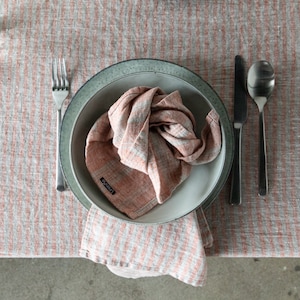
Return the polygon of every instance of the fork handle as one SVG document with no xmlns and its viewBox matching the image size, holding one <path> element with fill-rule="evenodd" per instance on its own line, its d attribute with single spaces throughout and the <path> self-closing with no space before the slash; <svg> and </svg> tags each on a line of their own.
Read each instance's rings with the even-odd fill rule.
<svg viewBox="0 0 300 300">
<path fill-rule="evenodd" d="M 60 138 L 61 120 L 61 109 L 57 110 L 57 138 L 56 157 L 56 189 L 61 192 L 65 190 L 66 188 L 65 182 L 61 167 L 60 156 Z"/>
</svg>

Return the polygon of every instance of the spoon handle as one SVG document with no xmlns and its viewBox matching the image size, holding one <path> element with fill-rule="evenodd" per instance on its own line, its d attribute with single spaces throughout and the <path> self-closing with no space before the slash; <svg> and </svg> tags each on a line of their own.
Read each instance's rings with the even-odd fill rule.
<svg viewBox="0 0 300 300">
<path fill-rule="evenodd" d="M 234 157 L 232 169 L 232 177 L 231 190 L 229 202 L 232 205 L 240 205 L 242 202 L 241 181 L 241 148 L 242 142 L 241 144 L 242 134 L 242 126 L 238 127 L 234 127 L 234 131 L 235 147 Z"/>
<path fill-rule="evenodd" d="M 262 108 L 259 113 L 259 130 L 260 142 L 259 169 L 259 196 L 263 196 L 267 195 L 268 191 L 268 187 L 267 166 L 267 160 L 266 149 L 265 134 L 265 130 L 264 113 Z"/>
</svg>

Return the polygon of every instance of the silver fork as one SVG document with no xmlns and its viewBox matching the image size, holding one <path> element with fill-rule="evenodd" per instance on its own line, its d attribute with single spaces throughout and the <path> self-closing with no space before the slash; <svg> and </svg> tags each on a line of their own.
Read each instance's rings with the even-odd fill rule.
<svg viewBox="0 0 300 300">
<path fill-rule="evenodd" d="M 62 115 L 62 109 L 63 103 L 67 97 L 69 93 L 69 82 L 67 78 L 67 75 L 65 61 L 64 59 L 60 60 L 54 59 L 52 63 L 52 91 L 53 97 L 55 101 L 57 109 L 57 136 L 56 159 L 56 189 L 59 191 L 63 191 L 66 189 L 66 185 L 64 177 L 62 172 L 60 160 L 60 152 L 59 148 L 60 134 Z"/>
</svg>

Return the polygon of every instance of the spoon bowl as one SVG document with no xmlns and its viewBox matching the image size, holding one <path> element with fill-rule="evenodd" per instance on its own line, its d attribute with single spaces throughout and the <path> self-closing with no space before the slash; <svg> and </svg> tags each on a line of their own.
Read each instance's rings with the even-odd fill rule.
<svg viewBox="0 0 300 300">
<path fill-rule="evenodd" d="M 255 98 L 260 97 L 264 97 L 268 99 L 270 97 L 275 85 L 275 75 L 274 70 L 272 66 L 269 62 L 262 60 L 264 61 L 259 61 L 253 64 L 250 68 L 248 73 L 247 84 L 248 91 L 251 97 L 255 100 Z"/>
<path fill-rule="evenodd" d="M 259 110 L 259 124 L 260 146 L 260 151 L 259 176 L 259 195 L 264 196 L 268 193 L 267 163 L 266 154 L 265 131 L 264 113 L 263 111 L 264 107 L 272 93 L 275 85 L 275 75 L 274 70 L 271 64 L 268 61 L 262 60 L 254 63 L 250 68 L 248 72 L 247 83 L 247 87 L 249 94 L 253 99 L 257 105 Z"/>
</svg>

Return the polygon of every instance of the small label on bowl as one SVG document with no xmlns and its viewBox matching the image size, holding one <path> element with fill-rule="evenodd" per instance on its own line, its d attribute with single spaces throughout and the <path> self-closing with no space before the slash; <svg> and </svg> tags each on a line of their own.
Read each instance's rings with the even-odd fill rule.
<svg viewBox="0 0 300 300">
<path fill-rule="evenodd" d="M 106 180 L 102 177 L 101 176 L 100 180 L 104 187 L 113 195 L 115 194 L 115 191 Z"/>
</svg>

